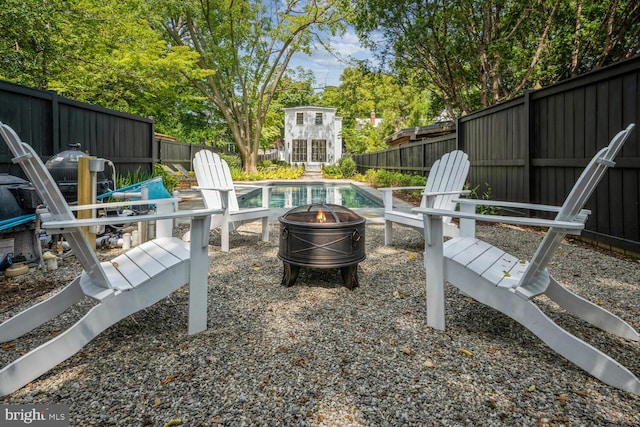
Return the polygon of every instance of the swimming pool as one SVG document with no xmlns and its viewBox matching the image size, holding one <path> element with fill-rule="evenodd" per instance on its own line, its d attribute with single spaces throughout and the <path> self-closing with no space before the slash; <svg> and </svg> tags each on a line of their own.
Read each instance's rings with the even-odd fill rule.
<svg viewBox="0 0 640 427">
<path fill-rule="evenodd" d="M 300 183 L 276 182 L 271 184 L 270 208 L 291 208 L 313 203 L 328 203 L 340 205 L 349 208 L 379 208 L 383 207 L 382 201 L 359 186 L 346 183 Z M 262 205 L 261 189 L 257 189 L 243 195 L 238 195 L 238 204 L 242 208 L 258 207 Z"/>
</svg>

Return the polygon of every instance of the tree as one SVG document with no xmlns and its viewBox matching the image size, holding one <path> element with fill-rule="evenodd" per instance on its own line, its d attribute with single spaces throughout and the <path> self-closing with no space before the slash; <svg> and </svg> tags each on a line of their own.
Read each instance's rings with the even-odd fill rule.
<svg viewBox="0 0 640 427">
<path fill-rule="evenodd" d="M 263 128 L 270 105 L 293 54 L 298 51 L 309 52 L 313 41 L 320 38 L 320 33 L 341 31 L 343 24 L 342 16 L 337 6 L 343 0 L 284 0 L 261 1 L 253 0 L 177 0 L 171 3 L 159 2 L 158 7 L 163 7 L 165 17 L 161 23 L 172 45 L 186 46 L 199 54 L 198 66 L 208 74 L 202 78 L 187 77 L 192 85 L 218 109 L 229 126 L 242 157 L 244 172 L 255 173 L 257 169 L 257 155 Z"/>
<path fill-rule="evenodd" d="M 278 87 L 270 104 L 265 119 L 261 136 L 261 144 L 260 148 L 271 148 L 276 140 L 284 136 L 284 108 L 319 104 L 319 98 L 313 89 L 314 79 L 312 72 L 299 67 L 293 70 L 287 70 L 278 85 Z"/>
<path fill-rule="evenodd" d="M 198 119 L 208 122 L 212 119 L 201 114 L 204 98 L 189 88 L 183 75 L 193 75 L 198 54 L 185 47 L 169 46 L 150 25 L 151 10 L 145 2 L 136 1 L 60 0 L 7 0 L 0 11 L 0 77 L 16 83 L 44 90 L 53 90 L 66 97 L 137 115 L 155 117 L 160 132 L 184 128 Z"/>
<path fill-rule="evenodd" d="M 397 78 L 389 73 L 373 72 L 362 66 L 346 67 L 341 76 L 341 82 L 339 86 L 325 89 L 320 104 L 337 108 L 337 113 L 343 117 L 343 139 L 348 152 L 355 153 L 369 152 L 385 148 L 385 138 L 401 128 L 409 126 L 419 126 L 427 123 L 435 114 L 430 117 L 428 108 L 429 104 L 428 94 L 413 87 L 401 85 Z M 375 112 L 376 117 L 382 118 L 382 122 L 377 128 L 367 124 L 356 130 L 356 119 L 369 119 L 371 112 Z"/>
<path fill-rule="evenodd" d="M 580 72 L 620 60 L 638 53 L 640 30 L 639 2 L 632 0 L 578 0 L 569 2 L 558 0 L 445 0 L 431 1 L 403 0 L 355 0 L 350 16 L 359 36 L 388 64 L 401 75 L 406 72 L 423 77 L 423 87 L 433 87 L 451 114 L 465 113 L 509 99 L 520 94 L 530 86 L 553 84 L 570 73 Z"/>
</svg>

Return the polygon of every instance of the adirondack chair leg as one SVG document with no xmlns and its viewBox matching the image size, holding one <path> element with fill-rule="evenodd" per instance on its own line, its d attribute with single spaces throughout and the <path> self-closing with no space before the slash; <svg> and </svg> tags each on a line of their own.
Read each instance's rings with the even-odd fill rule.
<svg viewBox="0 0 640 427">
<path fill-rule="evenodd" d="M 626 322 L 603 308 L 590 302 L 575 294 L 561 285 L 552 277 L 545 293 L 548 297 L 569 312 L 579 317 L 593 325 L 605 331 L 630 340 L 638 341 L 640 336 L 636 330 Z"/>
<path fill-rule="evenodd" d="M 503 289 L 495 288 L 493 292 L 485 292 L 481 294 L 470 292 L 471 287 L 467 285 L 466 289 L 472 297 L 484 304 L 502 312 L 528 329 L 549 346 L 553 350 L 568 360 L 603 382 L 620 389 L 640 396 L 640 381 L 633 373 L 609 356 L 566 331 L 543 313 L 533 302 L 521 298 L 511 291 Z M 486 289 L 486 284 L 473 283 L 474 286 Z"/>
<path fill-rule="evenodd" d="M 427 311 L 427 324 L 436 329 L 441 330 L 445 329 L 444 265 L 443 248 L 443 225 L 441 217 L 430 216 L 424 215 L 424 221 L 425 248 L 424 259 L 426 275 Z"/>
<path fill-rule="evenodd" d="M 221 251 L 225 252 L 229 252 L 230 248 L 229 242 L 230 236 L 229 237 L 230 231 L 230 225 L 228 221 L 225 221 L 221 226 Z"/>
<path fill-rule="evenodd" d="M 85 296 L 80 286 L 79 276 L 59 292 L 45 300 L 17 314 L 4 322 L 0 326 L 0 342 L 5 342 L 16 339 L 57 316 Z"/>
<path fill-rule="evenodd" d="M 81 319 L 68 329 L 56 337 L 12 362 L 0 370 L 0 397 L 11 393 L 37 378 L 73 355 L 102 332 L 114 324 L 146 307 L 153 305 L 182 285 L 174 279 L 167 277 L 165 281 L 157 282 L 155 286 L 142 287 L 132 291 L 120 293 L 104 299 L 98 304 L 89 310 Z M 206 277 L 205 284 L 199 283 L 194 286 L 194 294 L 190 296 L 190 306 L 192 302 L 194 307 L 190 309 L 190 320 L 195 319 L 190 325 L 190 330 L 202 330 L 202 317 L 206 327 L 206 308 L 202 309 L 202 304 L 206 304 L 207 299 L 201 295 L 206 293 Z M 194 263 L 208 275 L 208 269 L 203 269 L 202 264 Z M 194 315 L 193 310 L 200 311 Z"/>
<path fill-rule="evenodd" d="M 268 242 L 269 240 L 269 218 L 267 217 L 263 217 L 262 220 L 262 241 L 264 242 Z"/>
<path fill-rule="evenodd" d="M 208 290 L 208 277 L 210 261 L 208 250 L 209 232 L 211 217 L 207 216 L 193 219 L 191 225 L 191 229 L 196 237 L 190 242 L 190 254 L 191 258 L 190 267 L 189 302 L 189 319 L 188 334 L 194 334 L 206 330 L 207 326 Z"/>
<path fill-rule="evenodd" d="M 0 372 L 0 395 L 6 395 L 12 393 L 53 368 L 60 363 L 72 356 L 100 333 L 123 318 L 122 312 L 126 305 L 130 306 L 127 315 L 137 312 L 140 308 L 133 304 L 126 304 L 126 300 L 119 298 L 112 298 L 95 306 L 76 323 L 66 331 L 7 365 Z"/>
<path fill-rule="evenodd" d="M 392 237 L 393 231 L 392 226 L 393 222 L 387 220 L 386 222 L 385 220 L 384 236 L 385 242 L 385 246 L 391 245 L 393 240 Z"/>
</svg>

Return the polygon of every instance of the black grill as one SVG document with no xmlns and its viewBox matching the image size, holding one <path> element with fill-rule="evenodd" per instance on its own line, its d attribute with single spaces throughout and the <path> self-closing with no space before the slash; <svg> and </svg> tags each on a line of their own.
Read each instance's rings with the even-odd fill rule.
<svg viewBox="0 0 640 427">
<path fill-rule="evenodd" d="M 68 144 L 69 150 L 63 151 L 49 159 L 45 165 L 56 182 L 67 202 L 73 202 L 77 201 L 78 180 L 78 158 L 89 155 L 80 150 L 80 143 L 76 144 Z M 113 185 L 112 181 L 107 179 L 104 172 L 97 172 L 97 196 L 108 192 L 113 189 Z"/>
</svg>

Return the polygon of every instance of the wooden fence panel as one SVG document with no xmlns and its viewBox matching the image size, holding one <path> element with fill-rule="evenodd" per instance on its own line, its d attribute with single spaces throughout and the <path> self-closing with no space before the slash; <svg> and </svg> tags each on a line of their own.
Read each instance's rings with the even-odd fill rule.
<svg viewBox="0 0 640 427">
<path fill-rule="evenodd" d="M 540 203 L 557 205 L 562 203 L 583 169 L 596 152 L 607 144 L 613 135 L 631 123 L 636 123 L 637 127 L 617 159 L 617 166 L 609 171 L 586 207 L 592 210 L 583 235 L 605 245 L 610 245 L 640 254 L 640 155 L 640 56 L 631 59 L 555 85 L 531 92 L 505 103 L 459 118 L 457 122 L 457 146 L 466 151 L 471 159 L 469 182 L 472 188 L 478 186 L 478 197 L 490 186 L 492 199 Z M 393 169 L 413 170 L 416 166 L 407 160 L 416 158 L 414 149 L 422 149 L 425 164 L 431 164 L 436 154 L 429 151 L 436 147 L 445 147 L 444 142 L 428 147 L 422 142 L 413 142 L 400 147 L 403 165 L 393 164 Z M 360 171 L 366 169 L 371 154 L 354 156 Z M 384 164 L 377 163 L 375 168 L 385 168 Z"/>
<path fill-rule="evenodd" d="M 471 189 L 476 189 L 477 195 L 490 194 L 491 198 L 498 199 L 524 202 L 528 201 L 529 196 L 527 175 L 528 153 L 526 142 L 526 135 L 527 129 L 524 119 L 525 108 L 524 97 L 484 111 L 486 113 L 478 117 L 470 116 L 460 118 L 458 122 L 458 143 L 471 158 L 471 166 L 468 181 Z"/>
</svg>

